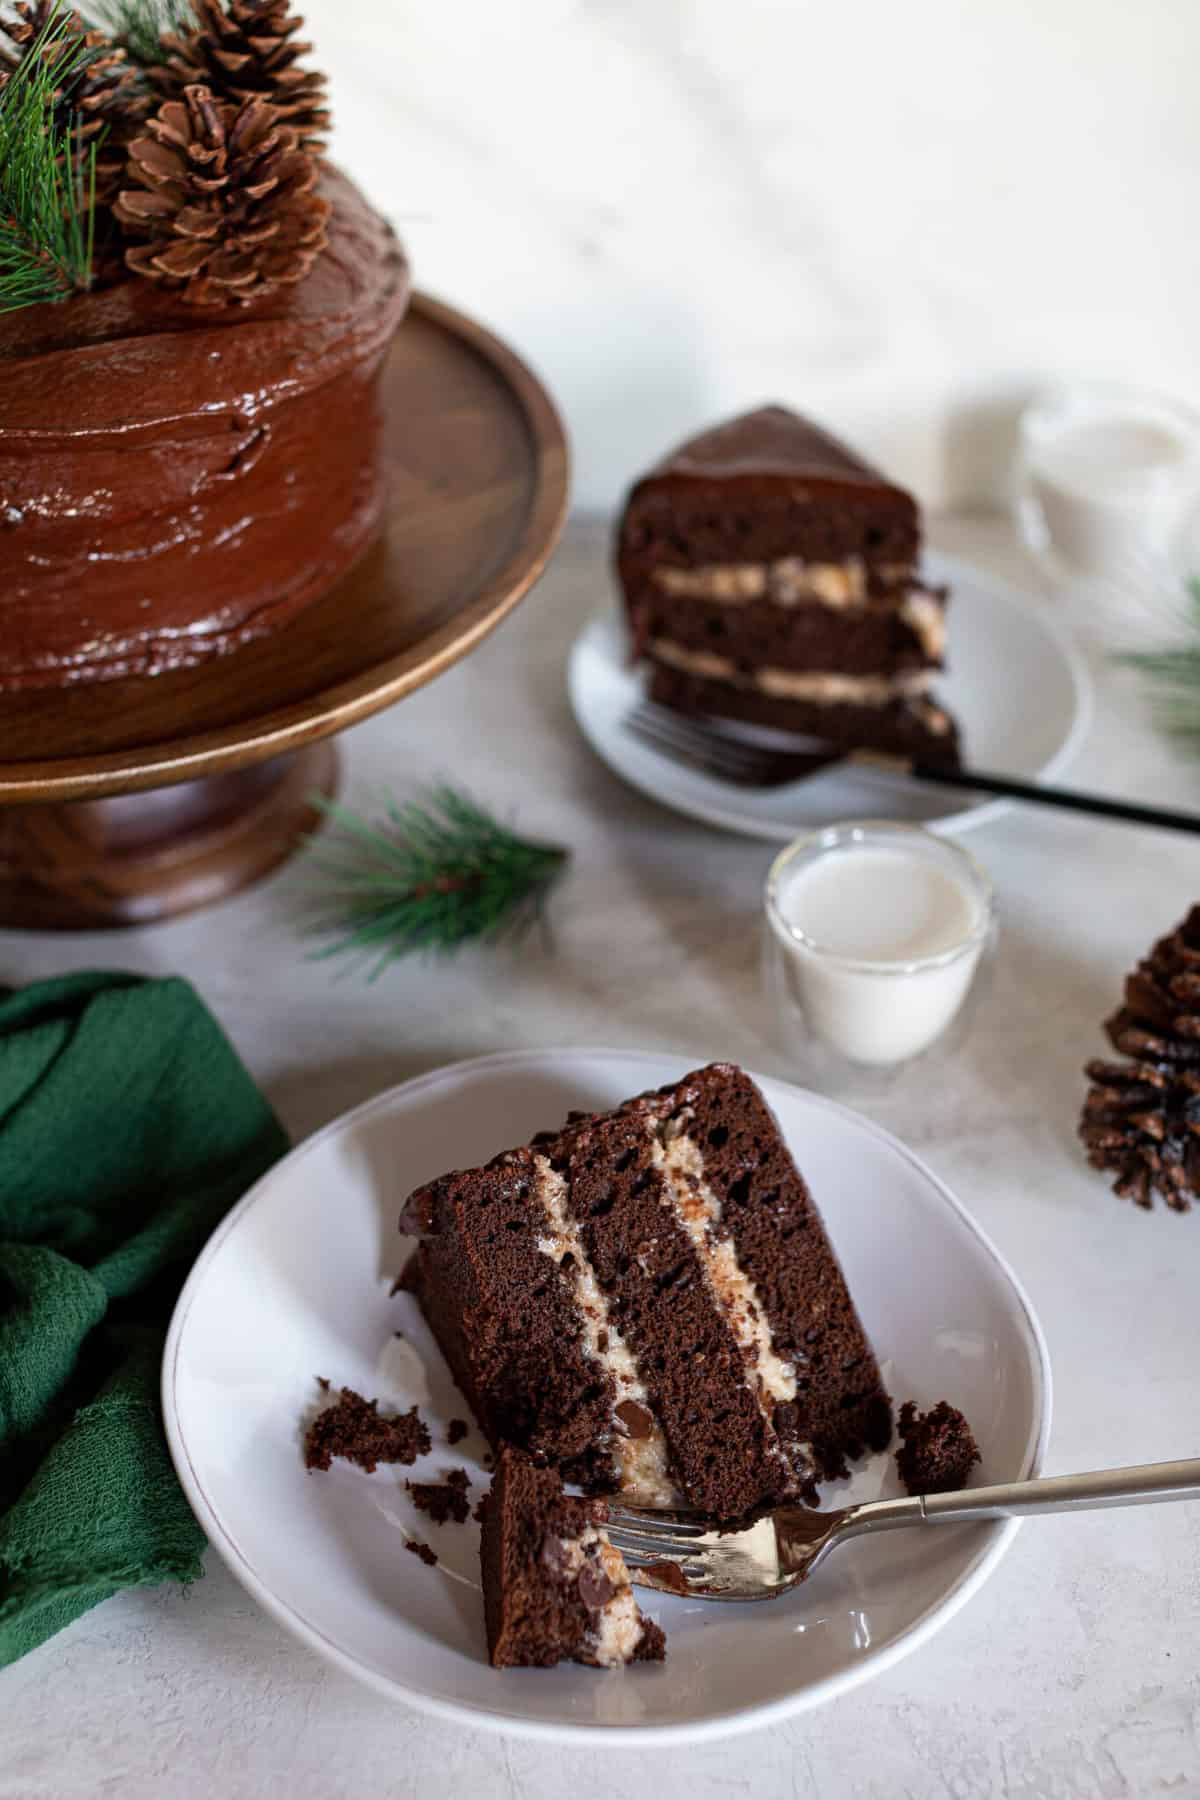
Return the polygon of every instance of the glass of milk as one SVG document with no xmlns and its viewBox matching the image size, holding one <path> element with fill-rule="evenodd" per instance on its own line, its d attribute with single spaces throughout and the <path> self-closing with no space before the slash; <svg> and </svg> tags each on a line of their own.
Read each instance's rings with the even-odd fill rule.
<svg viewBox="0 0 1200 1800">
<path fill-rule="evenodd" d="M 1018 486 L 1018 515 L 1024 537 L 1058 585 L 1143 583 L 1150 572 L 1168 562 L 1181 532 L 1200 501 L 1200 419 L 1186 407 L 1154 393 L 1116 384 L 1081 382 L 1058 385 L 1038 395 L 1021 417 Z"/>
<path fill-rule="evenodd" d="M 797 839 L 774 860 L 765 885 L 765 977 L 783 1048 L 800 1063 L 808 1080 L 852 1068 L 890 1072 L 950 1041 L 965 1019 L 968 1000 L 996 931 L 993 887 L 981 866 L 958 845 L 913 825 L 880 820 L 834 825 Z"/>
</svg>

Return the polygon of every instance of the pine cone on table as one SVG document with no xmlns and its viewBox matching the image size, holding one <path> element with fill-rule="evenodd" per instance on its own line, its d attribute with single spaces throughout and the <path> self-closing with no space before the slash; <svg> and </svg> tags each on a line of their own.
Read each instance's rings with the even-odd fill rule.
<svg viewBox="0 0 1200 1800">
<path fill-rule="evenodd" d="M 129 176 L 141 186 L 121 191 L 115 210 L 128 235 L 143 240 L 127 251 L 126 262 L 133 271 L 179 293 L 182 300 L 202 307 L 252 303 L 304 278 L 325 245 L 329 203 L 316 193 L 317 164 L 298 144 L 296 134 L 265 101 L 254 99 L 239 107 L 220 104 L 204 87 L 189 87 L 183 100 L 165 102 L 129 150 Z"/>
<path fill-rule="evenodd" d="M 241 105 L 254 98 L 268 101 L 297 133 L 303 149 L 320 154 L 330 123 L 324 73 L 299 67 L 299 60 L 312 51 L 312 44 L 294 42 L 295 34 L 303 28 L 303 19 L 292 14 L 286 0 L 193 0 L 196 29 L 163 36 L 164 63 L 150 71 L 150 77 L 162 98 L 180 98 L 188 86 L 205 85 L 219 102 Z"/>
<path fill-rule="evenodd" d="M 1146 1209 L 1152 1208 L 1156 1191 L 1171 1209 L 1184 1213 L 1200 1195 L 1200 909 L 1197 905 L 1175 931 L 1160 940 L 1125 982 L 1124 1005 L 1104 1026 L 1112 1045 L 1128 1062 L 1091 1061 L 1085 1070 L 1091 1084 L 1079 1128 L 1092 1166 L 1116 1173 L 1115 1193 Z"/>
</svg>

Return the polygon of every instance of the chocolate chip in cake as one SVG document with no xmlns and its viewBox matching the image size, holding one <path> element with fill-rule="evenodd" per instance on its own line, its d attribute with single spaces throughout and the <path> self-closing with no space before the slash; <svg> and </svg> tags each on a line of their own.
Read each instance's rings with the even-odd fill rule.
<svg viewBox="0 0 1200 1800">
<path fill-rule="evenodd" d="M 648 1409 L 630 1398 L 619 1403 L 614 1410 L 614 1415 L 619 1422 L 624 1435 L 632 1440 L 644 1440 L 650 1437 L 654 1429 L 654 1420 Z"/>
<path fill-rule="evenodd" d="M 588 1562 L 579 1573 L 577 1587 L 580 1599 L 589 1610 L 599 1612 L 608 1602 L 617 1590 L 603 1570 Z"/>
</svg>

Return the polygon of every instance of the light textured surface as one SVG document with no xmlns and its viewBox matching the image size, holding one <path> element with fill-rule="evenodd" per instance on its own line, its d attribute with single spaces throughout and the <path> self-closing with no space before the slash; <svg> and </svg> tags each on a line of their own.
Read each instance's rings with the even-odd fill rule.
<svg viewBox="0 0 1200 1800">
<path fill-rule="evenodd" d="M 1200 288 L 1200 240 L 1189 228 L 1200 170 L 1200 118 L 1193 75 L 1200 58 L 1200 8 L 1191 0 L 853 0 L 525 0 L 508 8 L 478 0 L 308 0 L 301 9 L 333 77 L 337 154 L 409 237 L 420 282 L 482 313 L 542 365 L 577 434 L 581 501 L 609 505 L 632 471 L 689 429 L 768 398 L 814 410 L 939 505 L 988 492 L 997 480 L 1016 401 L 1043 376 L 1073 373 L 1136 379 L 1200 402 L 1200 345 L 1189 300 Z"/>
<path fill-rule="evenodd" d="M 924 1651 L 859 1692 L 787 1727 L 689 1752 L 595 1754 L 475 1737 L 386 1705 L 295 1646 L 214 1563 L 192 1592 L 157 1591 L 111 1602 L 0 1677 L 0 1800 L 70 1800 L 109 1792 L 126 1800 L 289 1794 L 303 1800 L 399 1793 L 630 1800 L 647 1792 L 921 1800 L 1200 1794 L 1200 1505 L 1030 1522 L 984 1593 Z M 476 657 L 435 686 L 347 739 L 350 797 L 449 771 L 534 831 L 574 845 L 574 871 L 553 905 L 554 948 L 436 968 L 403 965 L 373 988 L 304 961 L 292 931 L 294 877 L 285 875 L 214 913 L 127 937 L 0 937 L 0 979 L 15 980 L 97 962 L 191 975 L 299 1136 L 389 1084 L 449 1059 L 512 1045 L 605 1043 L 734 1058 L 770 1073 L 792 1074 L 770 1044 L 757 973 L 758 896 L 770 849 L 680 821 L 624 790 L 579 743 L 566 712 L 562 668 L 572 633 L 605 586 L 604 541 L 593 528 L 576 527 L 540 590 Z M 1003 920 L 998 976 L 972 1037 L 938 1086 L 907 1086 L 867 1108 L 915 1147 L 963 1198 L 1024 1278 L 1047 1332 L 1057 1385 L 1051 1471 L 1196 1453 L 1194 1369 L 1200 1218 L 1135 1214 L 1086 1169 L 1073 1137 L 1082 1076 L 1127 966 L 1198 897 L 1200 858 L 1194 841 L 1029 811 L 981 830 L 971 841 L 996 878 Z M 1146 731 L 1131 693 L 1106 680 L 1093 734 L 1074 773 L 1076 781 L 1200 806 L 1200 779 Z M 1020 582 L 1028 575 L 1002 524 L 961 521 L 934 529 L 938 543 Z"/>
</svg>

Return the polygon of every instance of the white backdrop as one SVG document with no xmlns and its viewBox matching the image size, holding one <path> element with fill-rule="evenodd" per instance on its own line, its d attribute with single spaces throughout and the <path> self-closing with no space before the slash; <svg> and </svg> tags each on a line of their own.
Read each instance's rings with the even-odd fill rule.
<svg viewBox="0 0 1200 1800">
<path fill-rule="evenodd" d="M 547 377 L 566 413 L 577 451 L 576 503 L 609 506 L 642 463 L 684 432 L 744 404 L 775 397 L 818 412 L 936 503 L 994 494 L 1015 401 L 1048 373 L 1130 377 L 1200 400 L 1200 0 L 621 0 L 305 0 L 310 31 L 334 80 L 335 152 L 406 234 L 422 285 L 478 314 L 513 339 Z"/>
</svg>

